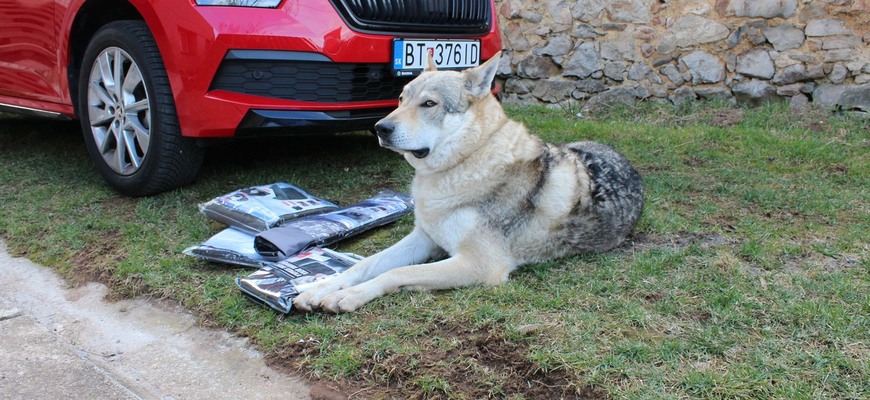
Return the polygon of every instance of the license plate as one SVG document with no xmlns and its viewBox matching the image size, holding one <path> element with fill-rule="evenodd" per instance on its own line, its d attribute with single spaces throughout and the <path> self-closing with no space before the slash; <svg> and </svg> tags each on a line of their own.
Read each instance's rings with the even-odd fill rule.
<svg viewBox="0 0 870 400">
<path fill-rule="evenodd" d="M 480 64 L 480 40 L 425 40 L 395 39 L 393 50 L 393 68 L 397 76 L 406 76 L 419 74 L 427 65 L 427 54 L 431 53 L 438 69 L 462 69 L 476 66 Z"/>
</svg>

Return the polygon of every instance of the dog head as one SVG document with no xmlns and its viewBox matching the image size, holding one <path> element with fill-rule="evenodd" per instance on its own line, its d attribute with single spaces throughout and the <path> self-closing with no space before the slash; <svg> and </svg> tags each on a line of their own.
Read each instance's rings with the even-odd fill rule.
<svg viewBox="0 0 870 400">
<path fill-rule="evenodd" d="M 399 152 L 418 172 L 437 171 L 449 168 L 462 160 L 470 152 L 476 149 L 481 140 L 483 119 L 474 106 L 492 95 L 491 88 L 498 66 L 501 53 L 497 53 L 494 57 L 477 67 L 463 71 L 437 71 L 430 55 L 426 70 L 405 86 L 399 99 L 399 107 L 374 125 L 381 146 Z"/>
</svg>

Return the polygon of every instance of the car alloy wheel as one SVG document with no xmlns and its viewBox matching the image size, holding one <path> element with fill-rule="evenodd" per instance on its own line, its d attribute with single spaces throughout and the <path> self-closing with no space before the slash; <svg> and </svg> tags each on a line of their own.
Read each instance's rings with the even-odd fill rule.
<svg viewBox="0 0 870 400">
<path fill-rule="evenodd" d="M 148 153 L 151 130 L 151 116 L 148 92 L 139 67 L 127 52 L 117 47 L 108 47 L 99 54 L 91 71 L 88 90 L 88 118 L 95 143 L 107 166 L 117 173 L 123 175 L 130 175 L 138 171 Z"/>
<path fill-rule="evenodd" d="M 193 138 L 184 137 L 180 131 L 175 100 L 160 52 L 145 21 L 116 21 L 107 24 L 98 30 L 90 40 L 82 60 L 78 86 L 78 112 L 87 149 L 97 169 L 110 185 L 123 194 L 134 196 L 152 195 L 188 184 L 195 179 L 203 160 L 204 153 Z"/>
</svg>

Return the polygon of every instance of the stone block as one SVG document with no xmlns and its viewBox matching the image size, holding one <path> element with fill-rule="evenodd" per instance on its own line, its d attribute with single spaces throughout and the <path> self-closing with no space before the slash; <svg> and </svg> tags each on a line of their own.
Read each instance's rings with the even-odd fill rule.
<svg viewBox="0 0 870 400">
<path fill-rule="evenodd" d="M 707 15 L 714 9 L 711 3 L 703 1 L 693 1 L 683 6 L 682 10 L 682 14 Z"/>
<path fill-rule="evenodd" d="M 757 21 L 752 21 L 747 23 L 741 27 L 744 36 L 747 40 L 750 43 L 757 46 L 766 43 L 766 38 L 763 32 L 769 27 L 767 20 L 759 20 Z"/>
<path fill-rule="evenodd" d="M 628 25 L 623 23 L 604 23 L 599 26 L 600 29 L 604 31 L 624 31 L 627 29 Z"/>
<path fill-rule="evenodd" d="M 583 42 L 576 46 L 572 54 L 568 60 L 564 65 L 563 76 L 573 76 L 581 78 L 587 78 L 597 71 L 599 71 L 604 67 L 595 42 Z"/>
<path fill-rule="evenodd" d="M 650 57 L 654 54 L 656 50 L 656 46 L 654 44 L 650 43 L 642 43 L 640 47 L 641 54 L 645 57 Z"/>
<path fill-rule="evenodd" d="M 521 24 L 517 22 L 510 22 L 504 27 L 502 31 L 506 46 L 512 50 L 517 51 L 527 51 L 531 49 L 531 45 L 526 37 Z"/>
<path fill-rule="evenodd" d="M 641 61 L 632 64 L 628 71 L 628 79 L 635 81 L 640 81 L 644 79 L 648 75 L 653 71 L 645 61 Z"/>
<path fill-rule="evenodd" d="M 726 39 L 730 35 L 730 30 L 723 24 L 714 20 L 695 15 L 689 15 L 681 17 L 675 21 L 673 25 L 669 27 L 664 36 L 662 42 L 669 41 L 676 47 L 688 47 L 702 44 L 711 43 Z"/>
<path fill-rule="evenodd" d="M 738 83 L 731 88 L 738 103 L 752 105 L 759 105 L 776 98 L 776 91 L 767 81 L 751 80 L 750 81 Z"/>
<path fill-rule="evenodd" d="M 788 23 L 766 28 L 762 31 L 765 37 L 773 46 L 775 50 L 782 51 L 800 48 L 805 40 L 804 32 L 793 25 Z"/>
<path fill-rule="evenodd" d="M 843 62 L 855 60 L 856 54 L 853 50 L 849 49 L 836 49 L 834 50 L 828 50 L 823 52 L 823 62 L 829 63 L 834 62 Z"/>
<path fill-rule="evenodd" d="M 840 19 L 830 18 L 811 19 L 807 24 L 805 30 L 805 35 L 811 37 L 816 37 L 840 35 L 850 35 L 852 34 L 851 30 L 846 27 L 844 21 Z"/>
<path fill-rule="evenodd" d="M 804 92 L 802 91 L 806 85 L 803 83 L 796 83 L 777 87 L 776 90 L 777 95 L 785 97 L 791 97 Z"/>
<path fill-rule="evenodd" d="M 590 98 L 583 108 L 584 111 L 598 111 L 616 104 L 634 104 L 636 101 L 636 92 L 634 88 L 618 86 L 619 87 L 613 87 Z"/>
<path fill-rule="evenodd" d="M 505 81 L 504 90 L 509 93 L 524 94 L 531 93 L 533 86 L 533 81 L 522 79 L 514 78 L 510 78 Z"/>
<path fill-rule="evenodd" d="M 693 89 L 696 95 L 700 98 L 706 100 L 725 100 L 733 98 L 733 94 L 729 88 L 722 86 L 713 86 L 711 87 L 697 87 Z"/>
<path fill-rule="evenodd" d="M 529 23 L 534 24 L 540 24 L 543 20 L 543 15 L 539 13 L 527 10 L 526 10 L 521 13 L 522 19 Z"/>
<path fill-rule="evenodd" d="M 695 51 L 681 58 L 681 62 L 686 66 L 691 74 L 693 85 L 708 83 L 716 83 L 725 80 L 725 66 L 723 61 L 718 57 L 703 51 Z"/>
<path fill-rule="evenodd" d="M 599 20 L 605 9 L 610 4 L 611 0 L 577 0 L 571 9 L 573 18 L 585 22 L 590 22 Z"/>
<path fill-rule="evenodd" d="M 576 38 L 587 39 L 594 39 L 604 34 L 600 32 L 587 25 L 581 24 L 577 24 L 572 31 L 571 36 Z"/>
<path fill-rule="evenodd" d="M 659 72 L 666 76 L 676 87 L 682 86 L 685 81 L 675 65 L 671 64 L 666 64 L 659 69 Z"/>
<path fill-rule="evenodd" d="M 846 87 L 844 91 L 839 98 L 837 103 L 842 109 L 852 111 L 856 110 L 866 112 L 870 112 L 870 84 L 860 84 L 857 85 Z"/>
<path fill-rule="evenodd" d="M 597 93 L 605 91 L 607 88 L 602 82 L 596 79 L 584 79 L 577 82 L 576 86 L 578 91 L 586 93 Z"/>
<path fill-rule="evenodd" d="M 767 51 L 760 49 L 753 49 L 737 57 L 736 72 L 747 76 L 764 79 L 769 79 L 773 77 L 775 73 L 775 69 L 774 64 Z"/>
<path fill-rule="evenodd" d="M 862 41 L 861 37 L 855 36 L 839 36 L 835 37 L 828 37 L 823 39 L 822 48 L 823 50 L 838 49 L 849 49 L 858 47 L 862 45 Z"/>
<path fill-rule="evenodd" d="M 533 53 L 537 55 L 548 55 L 558 57 L 566 55 L 570 52 L 573 47 L 573 40 L 566 34 L 562 34 L 551 37 L 547 44 L 547 45 L 541 48 L 533 50 Z"/>
<path fill-rule="evenodd" d="M 668 98 L 675 106 L 679 106 L 683 104 L 697 99 L 696 95 L 691 87 L 682 87 L 673 91 Z"/>
<path fill-rule="evenodd" d="M 807 21 L 815 19 L 822 18 L 828 15 L 825 5 L 818 2 L 813 3 L 804 5 L 799 12 L 799 19 L 802 21 Z"/>
<path fill-rule="evenodd" d="M 513 60 L 516 56 L 516 54 L 512 52 L 505 52 L 499 61 L 499 65 L 497 71 L 497 75 L 502 77 L 514 75 L 513 65 L 515 65 Z"/>
<path fill-rule="evenodd" d="M 651 22 L 651 12 L 650 7 L 653 0 L 612 0 L 607 10 L 612 21 L 640 24 L 645 24 Z"/>
<path fill-rule="evenodd" d="M 620 61 L 623 60 L 634 61 L 638 59 L 636 44 L 633 38 L 633 30 L 609 35 L 607 40 L 600 40 L 600 55 L 603 59 Z"/>
<path fill-rule="evenodd" d="M 786 85 L 806 80 L 808 79 L 807 70 L 803 64 L 794 64 L 783 69 L 775 74 L 771 82 L 776 85 Z"/>
<path fill-rule="evenodd" d="M 840 85 L 826 84 L 822 84 L 817 86 L 813 92 L 813 103 L 821 107 L 830 108 L 835 106 L 838 104 L 840 97 L 845 91 L 847 87 Z"/>
<path fill-rule="evenodd" d="M 519 0 L 509 0 L 507 1 L 503 1 L 499 7 L 499 15 L 506 19 L 516 19 L 520 18 L 520 13 L 522 9 L 522 2 Z"/>
<path fill-rule="evenodd" d="M 534 87 L 532 91 L 533 96 L 544 102 L 551 103 L 557 103 L 568 99 L 576 88 L 576 82 L 556 79 L 545 79 L 545 80 L 534 81 Z"/>
<path fill-rule="evenodd" d="M 604 76 L 614 81 L 621 82 L 625 80 L 625 75 L 627 71 L 627 63 L 620 61 L 612 61 L 606 63 L 604 67 Z"/>
<path fill-rule="evenodd" d="M 535 55 L 531 55 L 522 59 L 517 66 L 517 73 L 520 77 L 536 79 L 546 78 L 557 75 L 559 71 L 559 67 L 549 58 Z"/>
<path fill-rule="evenodd" d="M 832 68 L 831 72 L 829 73 L 828 77 L 831 82 L 835 84 L 842 84 L 847 76 L 848 72 L 845 66 L 841 63 L 836 63 Z"/>
<path fill-rule="evenodd" d="M 546 8 L 549 15 L 556 24 L 566 25 L 570 25 L 574 22 L 571 14 L 570 7 L 565 0 L 548 0 L 546 3 Z"/>
<path fill-rule="evenodd" d="M 634 33 L 634 37 L 640 40 L 646 41 L 647 42 L 651 41 L 656 38 L 657 34 L 657 30 L 649 26 L 640 26 L 635 29 Z"/>
<path fill-rule="evenodd" d="M 811 54 L 801 53 L 797 53 L 795 54 L 791 54 L 787 57 L 790 59 L 798 62 L 811 63 L 816 62 L 817 58 L 813 55 Z"/>
<path fill-rule="evenodd" d="M 789 18 L 795 14 L 798 4 L 798 0 L 717 0 L 716 5 L 716 9 L 722 17 L 726 16 L 773 18 L 778 17 L 785 18 Z"/>
<path fill-rule="evenodd" d="M 790 98 L 789 105 L 792 110 L 805 110 L 811 106 L 809 99 L 806 95 L 802 93 L 798 93 Z"/>
<path fill-rule="evenodd" d="M 826 74 L 824 68 L 824 64 L 811 64 L 806 66 L 807 74 L 807 78 L 811 80 L 819 79 L 824 78 Z"/>
<path fill-rule="evenodd" d="M 870 63 L 864 63 L 866 61 L 858 60 L 854 61 L 845 63 L 845 67 L 854 74 L 861 72 L 870 73 Z"/>
</svg>

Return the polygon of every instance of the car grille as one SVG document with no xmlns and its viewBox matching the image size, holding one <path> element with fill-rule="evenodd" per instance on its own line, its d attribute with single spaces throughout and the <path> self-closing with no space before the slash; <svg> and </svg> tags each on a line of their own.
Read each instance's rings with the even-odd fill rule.
<svg viewBox="0 0 870 400">
<path fill-rule="evenodd" d="M 400 33 L 437 33 L 460 34 L 483 34 L 489 31 L 491 24 L 490 0 L 331 0 L 333 4 L 352 28 L 365 31 Z"/>
<path fill-rule="evenodd" d="M 394 77 L 389 64 L 364 64 L 282 60 L 251 60 L 225 59 L 212 82 L 211 90 L 221 90 L 252 95 L 291 100 L 311 102 L 349 102 L 387 100 L 398 99 L 403 88 L 412 78 Z"/>
</svg>

